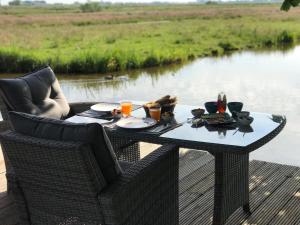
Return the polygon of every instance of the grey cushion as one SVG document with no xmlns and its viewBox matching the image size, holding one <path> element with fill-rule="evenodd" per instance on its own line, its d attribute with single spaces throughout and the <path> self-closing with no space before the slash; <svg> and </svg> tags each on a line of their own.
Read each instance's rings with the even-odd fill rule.
<svg viewBox="0 0 300 225">
<path fill-rule="evenodd" d="M 103 128 L 100 124 L 93 123 L 87 124 L 76 124 L 68 122 L 62 120 L 58 120 L 47 118 L 40 117 L 23 113 L 15 112 L 10 112 L 9 115 L 13 128 L 17 132 L 26 135 L 39 138 L 55 140 L 62 141 L 73 141 L 86 143 L 91 145 L 96 159 L 105 179 L 109 183 L 113 182 L 122 172 L 122 170 L 117 160 L 114 152 L 110 142 Z"/>
<path fill-rule="evenodd" d="M 35 115 L 45 116 L 46 117 L 59 119 L 64 118 L 69 114 L 70 108 L 68 103 L 61 89 L 57 79 L 55 75 L 50 67 L 45 67 L 45 68 L 30 74 L 18 78 L 12 79 L 0 79 L 0 84 L 1 94 L 4 101 L 7 106 L 9 111 L 14 111 L 23 112 Z"/>
</svg>

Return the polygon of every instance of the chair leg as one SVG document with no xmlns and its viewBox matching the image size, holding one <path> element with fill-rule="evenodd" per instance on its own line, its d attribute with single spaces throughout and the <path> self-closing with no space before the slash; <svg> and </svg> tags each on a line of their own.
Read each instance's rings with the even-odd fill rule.
<svg viewBox="0 0 300 225">
<path fill-rule="evenodd" d="M 250 212 L 249 199 L 249 153 L 242 154 L 222 153 L 218 153 L 214 155 L 215 157 L 215 187 L 214 204 L 213 225 L 223 225 L 228 217 L 235 211 L 240 207 L 243 207 L 244 211 Z"/>
<path fill-rule="evenodd" d="M 250 207 L 250 204 L 248 203 L 243 206 L 243 210 L 245 213 L 252 214 Z"/>
</svg>

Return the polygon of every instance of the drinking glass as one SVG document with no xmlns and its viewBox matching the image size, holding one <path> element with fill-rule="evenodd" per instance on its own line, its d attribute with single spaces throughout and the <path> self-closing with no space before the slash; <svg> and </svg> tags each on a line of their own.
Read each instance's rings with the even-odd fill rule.
<svg viewBox="0 0 300 225">
<path fill-rule="evenodd" d="M 131 115 L 132 109 L 132 103 L 128 101 L 124 102 L 121 102 L 121 111 L 124 117 L 127 117 Z"/>
<path fill-rule="evenodd" d="M 150 115 L 152 119 L 154 119 L 158 122 L 160 121 L 161 113 L 161 107 L 150 107 L 149 110 Z"/>
</svg>

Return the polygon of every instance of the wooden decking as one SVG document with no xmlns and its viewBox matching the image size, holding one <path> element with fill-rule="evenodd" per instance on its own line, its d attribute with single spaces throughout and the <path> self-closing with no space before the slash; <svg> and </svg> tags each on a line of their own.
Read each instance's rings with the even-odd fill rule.
<svg viewBox="0 0 300 225">
<path fill-rule="evenodd" d="M 235 212 L 229 219 L 226 224 L 231 225 L 300 225 L 300 168 L 259 161 L 252 161 L 250 164 L 250 202 L 252 213 L 251 215 L 247 215 L 240 209 Z M 214 164 L 213 157 L 206 153 L 197 151 L 181 150 L 180 155 L 180 225 L 206 225 L 211 224 L 211 219 L 213 207 Z M 1 168 L 0 173 L 0 225 L 12 225 L 16 224 L 14 205 L 6 194 L 4 189 L 6 189 L 3 162 L 0 157 L 0 164 Z"/>
</svg>

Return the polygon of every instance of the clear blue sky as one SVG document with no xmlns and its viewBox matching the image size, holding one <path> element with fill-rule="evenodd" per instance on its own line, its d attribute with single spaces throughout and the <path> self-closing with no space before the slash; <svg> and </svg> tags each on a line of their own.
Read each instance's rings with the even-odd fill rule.
<svg viewBox="0 0 300 225">
<path fill-rule="evenodd" d="M 51 4 L 52 3 L 64 3 L 69 4 L 75 2 L 75 1 L 80 2 L 85 2 L 88 0 L 46 0 L 46 2 Z M 155 1 L 157 0 L 110 0 L 110 1 L 111 2 L 115 3 L 128 2 L 134 2 L 145 3 Z M 183 3 L 194 2 L 197 0 L 160 0 L 163 2 L 172 2 Z M 10 0 L 0 0 L 0 2 L 3 4 L 1 5 L 6 5 Z M 104 0 L 105 1 L 109 1 L 109 0 Z"/>
</svg>

